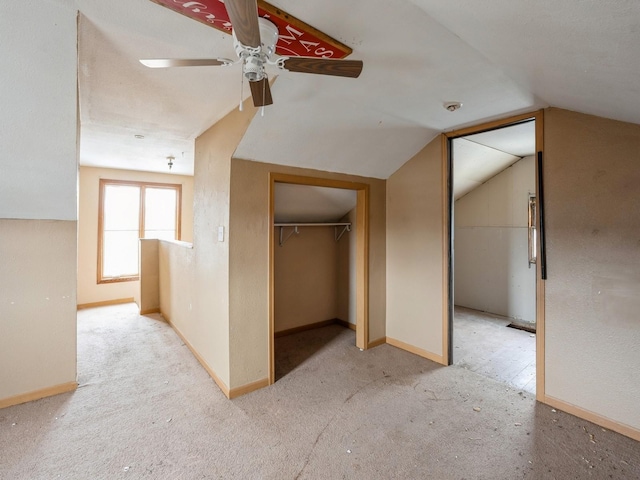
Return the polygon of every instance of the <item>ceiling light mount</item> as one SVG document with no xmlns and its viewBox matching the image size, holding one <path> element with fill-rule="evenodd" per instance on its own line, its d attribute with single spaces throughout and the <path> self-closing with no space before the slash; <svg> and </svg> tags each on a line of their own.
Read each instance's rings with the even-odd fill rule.
<svg viewBox="0 0 640 480">
<path fill-rule="evenodd" d="M 454 112 L 458 110 L 464 105 L 460 102 L 448 102 L 443 104 L 444 108 L 450 112 Z"/>
<path fill-rule="evenodd" d="M 165 158 L 169 161 L 168 162 L 167 165 L 169 166 L 169 170 L 171 170 L 175 159 L 176 158 L 172 155 L 169 156 Z"/>
</svg>

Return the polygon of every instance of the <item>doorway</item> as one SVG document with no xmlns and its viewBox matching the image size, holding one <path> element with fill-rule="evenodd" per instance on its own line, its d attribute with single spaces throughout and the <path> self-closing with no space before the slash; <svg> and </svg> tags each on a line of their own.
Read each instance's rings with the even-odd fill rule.
<svg viewBox="0 0 640 480">
<path fill-rule="evenodd" d="M 447 134 L 449 254 L 448 357 L 449 362 L 542 397 L 544 393 L 544 365 L 543 361 L 544 329 L 543 288 L 537 256 L 540 247 L 538 223 L 537 195 L 541 185 L 538 174 L 539 160 L 542 154 L 542 112 L 536 112 Z"/>
<path fill-rule="evenodd" d="M 354 299 L 353 314 L 349 316 L 355 321 L 356 347 L 365 350 L 368 345 L 368 276 L 368 207 L 369 185 L 360 183 L 284 174 L 270 173 L 270 198 L 269 219 L 270 223 L 269 264 L 269 384 L 276 382 L 275 361 L 276 312 L 275 270 L 276 260 L 276 249 L 286 247 L 285 243 L 297 233 L 301 235 L 304 228 L 312 229 L 314 224 L 331 223 L 325 227 L 335 228 L 335 238 L 345 234 L 346 224 L 352 223 L 345 218 L 335 222 L 301 221 L 295 222 L 293 218 L 276 218 L 276 193 L 278 189 L 286 191 L 288 187 L 308 187 L 352 191 L 355 196 L 355 208 L 349 213 L 355 221 L 355 226 L 348 235 L 355 238 L 355 251 L 353 255 Z"/>
</svg>

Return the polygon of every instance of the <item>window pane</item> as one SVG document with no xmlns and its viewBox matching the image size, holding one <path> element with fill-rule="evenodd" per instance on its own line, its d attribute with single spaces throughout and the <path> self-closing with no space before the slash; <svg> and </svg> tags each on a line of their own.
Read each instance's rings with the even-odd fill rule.
<svg viewBox="0 0 640 480">
<path fill-rule="evenodd" d="M 139 210 L 140 192 L 139 187 L 135 186 L 106 185 L 104 192 L 104 231 L 123 230 L 134 230 L 137 232 L 139 228 Z"/>
<path fill-rule="evenodd" d="M 109 278 L 138 275 L 138 248 L 139 226 L 140 192 L 140 187 L 124 185 L 105 185 L 103 205 L 103 243 L 102 260 L 103 264 L 102 277 Z"/>
<path fill-rule="evenodd" d="M 147 187 L 145 190 L 145 223 L 144 238 L 176 239 L 176 221 L 177 189 Z"/>
<path fill-rule="evenodd" d="M 132 231 L 116 231 L 104 232 L 103 253 L 103 277 L 117 277 L 138 275 L 138 253 L 139 233 L 137 228 Z"/>
</svg>

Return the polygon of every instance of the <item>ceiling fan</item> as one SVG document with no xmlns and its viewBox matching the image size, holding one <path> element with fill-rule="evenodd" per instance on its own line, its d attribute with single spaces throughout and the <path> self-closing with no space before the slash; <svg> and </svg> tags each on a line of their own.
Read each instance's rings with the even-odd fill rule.
<svg viewBox="0 0 640 480">
<path fill-rule="evenodd" d="M 258 16 L 257 0 L 225 0 L 224 4 L 231 22 L 234 48 L 238 57 L 235 61 L 223 58 L 209 59 L 140 59 L 141 64 L 151 68 L 158 68 L 192 66 L 229 66 L 241 63 L 243 76 L 248 80 L 252 95 L 254 106 L 263 107 L 273 103 L 265 65 L 270 65 L 286 71 L 356 78 L 361 74 L 363 61 L 299 56 L 290 57 L 275 55 L 275 48 L 279 34 L 277 26 L 267 19 Z"/>
</svg>

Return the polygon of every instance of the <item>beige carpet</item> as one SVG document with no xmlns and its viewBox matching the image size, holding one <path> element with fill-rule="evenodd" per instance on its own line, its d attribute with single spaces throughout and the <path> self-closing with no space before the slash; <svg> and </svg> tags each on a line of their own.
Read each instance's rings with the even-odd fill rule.
<svg viewBox="0 0 640 480">
<path fill-rule="evenodd" d="M 444 367 L 386 345 L 361 353 L 354 345 L 354 332 L 335 326 L 277 339 L 277 384 L 229 402 L 170 328 L 157 318 L 137 316 L 133 304 L 82 311 L 78 315 L 80 388 L 76 392 L 0 410 L 0 479 L 17 479 L 347 479 L 610 479 L 640 478 L 640 443 L 536 403 L 530 395 L 458 367 Z"/>
<path fill-rule="evenodd" d="M 526 331 L 506 327 L 511 323 L 512 319 L 458 306 L 454 309 L 453 360 L 456 365 L 509 385 L 535 396 L 536 384 L 536 336 Z"/>
</svg>

